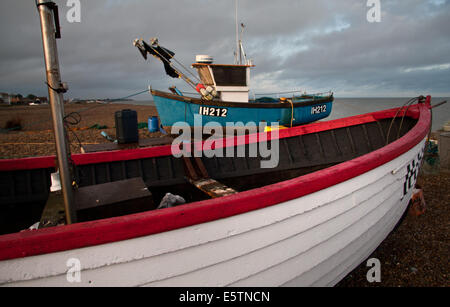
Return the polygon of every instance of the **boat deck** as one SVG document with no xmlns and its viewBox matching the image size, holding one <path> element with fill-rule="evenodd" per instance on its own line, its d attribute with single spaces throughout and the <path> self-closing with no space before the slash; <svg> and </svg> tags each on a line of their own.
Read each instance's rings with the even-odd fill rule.
<svg viewBox="0 0 450 307">
<path fill-rule="evenodd" d="M 259 154 L 255 157 L 237 157 L 237 152 L 243 145 L 234 147 L 236 157 L 200 157 L 210 177 L 239 192 L 290 179 L 352 159 L 378 149 L 386 145 L 386 139 L 392 119 L 383 119 L 352 126 L 281 138 L 279 145 L 279 165 L 272 169 L 264 169 L 260 167 L 263 158 Z M 188 202 L 208 199 L 208 195 L 193 186 L 186 178 L 186 172 L 183 160 L 173 157 L 169 151 L 168 155 L 135 159 L 123 159 L 116 161 L 81 164 L 75 164 L 74 172 L 75 180 L 79 187 L 84 187 L 129 179 L 137 177 L 141 177 L 152 194 L 157 205 L 167 192 L 180 195 Z M 2 204 L 1 225 L 0 233 L 7 233 L 24 229 L 39 220 L 48 197 L 51 183 L 50 175 L 55 169 L 49 167 L 36 169 L 4 171 L 0 172 L 0 200 Z M 391 127 L 389 142 L 403 135 L 415 125 L 416 120 L 406 117 L 396 119 Z M 245 146 L 245 152 L 249 153 L 249 144 Z"/>
</svg>

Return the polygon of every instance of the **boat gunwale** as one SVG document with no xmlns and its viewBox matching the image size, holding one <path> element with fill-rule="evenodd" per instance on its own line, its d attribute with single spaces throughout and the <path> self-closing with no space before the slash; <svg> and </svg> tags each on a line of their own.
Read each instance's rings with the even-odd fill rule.
<svg viewBox="0 0 450 307">
<path fill-rule="evenodd" d="M 425 138 L 429 131 L 431 125 L 430 104 L 430 97 L 427 97 L 426 105 L 422 103 L 409 108 L 406 115 L 418 120 L 415 126 L 402 137 L 386 146 L 359 157 L 313 173 L 225 197 L 195 202 L 172 208 L 146 212 L 100 220 L 32 231 L 27 231 L 0 236 L 0 260 L 4 260 L 58 252 L 141 237 L 212 221 L 268 207 L 313 193 L 353 178 L 378 167 L 392 160 L 408 151 Z M 398 108 L 368 114 L 292 128 L 280 131 L 279 139 L 297 135 L 322 131 L 359 124 L 385 118 L 393 117 Z M 155 152 L 164 152 L 168 149 L 166 145 L 161 148 L 154 148 Z"/>
<path fill-rule="evenodd" d="M 262 108 L 267 109 L 271 108 L 284 109 L 291 109 L 292 105 L 289 103 L 282 103 L 280 102 L 276 103 L 244 102 L 230 102 L 217 100 L 213 100 L 209 101 L 204 99 L 192 97 L 185 96 L 181 96 L 166 92 L 151 89 L 151 93 L 152 95 L 191 104 L 195 104 L 203 106 L 227 107 L 240 108 Z M 317 104 L 334 102 L 334 97 L 332 93 L 330 96 L 319 98 L 315 100 L 311 101 L 301 101 L 293 102 L 294 109 L 297 108 L 316 105 Z"/>
</svg>

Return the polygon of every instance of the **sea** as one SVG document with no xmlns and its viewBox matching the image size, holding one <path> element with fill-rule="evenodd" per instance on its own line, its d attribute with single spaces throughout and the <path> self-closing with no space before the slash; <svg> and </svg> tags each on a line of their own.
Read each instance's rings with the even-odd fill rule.
<svg viewBox="0 0 450 307">
<path fill-rule="evenodd" d="M 331 114 L 326 120 L 330 120 L 367 113 L 392 108 L 399 107 L 405 104 L 411 98 L 335 98 Z M 432 131 L 436 131 L 442 129 L 443 125 L 450 121 L 450 97 L 432 97 L 432 105 L 438 104 L 439 102 L 448 101 L 447 103 L 433 109 L 433 116 Z M 135 105 L 144 105 L 155 106 L 154 102 L 151 100 L 140 101 L 136 100 L 132 101 L 114 102 L 119 103 Z"/>
<path fill-rule="evenodd" d="M 405 104 L 411 98 L 335 98 L 332 111 L 327 120 L 335 119 L 372 112 L 399 107 Z M 448 102 L 432 110 L 432 131 L 441 130 L 444 124 L 450 121 L 450 97 L 432 97 L 432 105 L 438 104 L 439 102 L 448 101 Z"/>
</svg>

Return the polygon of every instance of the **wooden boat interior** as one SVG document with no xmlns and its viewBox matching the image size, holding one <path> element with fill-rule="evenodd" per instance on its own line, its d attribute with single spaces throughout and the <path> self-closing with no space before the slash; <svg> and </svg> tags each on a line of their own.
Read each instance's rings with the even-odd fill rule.
<svg viewBox="0 0 450 307">
<path fill-rule="evenodd" d="M 269 169 L 260 168 L 263 159 L 259 153 L 256 157 L 236 157 L 238 147 L 245 146 L 245 153 L 250 152 L 248 144 L 234 147 L 235 157 L 202 157 L 197 159 L 207 177 L 237 192 L 248 190 L 287 180 L 320 170 L 363 155 L 378 149 L 394 141 L 408 132 L 418 120 L 413 117 L 404 117 L 376 119 L 372 116 L 357 116 L 350 126 L 340 119 L 338 126 L 315 123 L 306 127 L 328 127 L 302 132 L 289 136 L 279 136 L 279 163 L 277 167 Z M 186 159 L 176 158 L 169 152 L 165 155 L 114 160 L 109 158 L 112 153 L 104 153 L 104 161 L 76 163 L 89 154 L 74 156 L 74 177 L 79 188 L 105 184 L 140 177 L 150 192 L 154 203 L 147 209 L 154 210 L 167 192 L 182 196 L 187 203 L 208 199 L 212 197 L 192 183 L 192 176 L 187 168 Z M 36 168 L 0 171 L 0 197 L 1 209 L 0 234 L 15 232 L 25 229 L 40 219 L 50 194 L 51 173 L 55 172 L 54 166 Z M 299 126 L 298 131 L 303 129 Z"/>
</svg>

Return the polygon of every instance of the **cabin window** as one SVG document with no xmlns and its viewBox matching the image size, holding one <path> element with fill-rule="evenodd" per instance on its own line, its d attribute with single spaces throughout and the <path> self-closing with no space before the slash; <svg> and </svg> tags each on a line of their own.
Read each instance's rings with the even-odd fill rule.
<svg viewBox="0 0 450 307">
<path fill-rule="evenodd" d="M 218 66 L 214 66 L 210 68 L 212 68 L 214 76 L 215 81 L 217 86 L 247 86 L 247 67 L 243 67 L 223 66 L 225 67 Z"/>
</svg>

